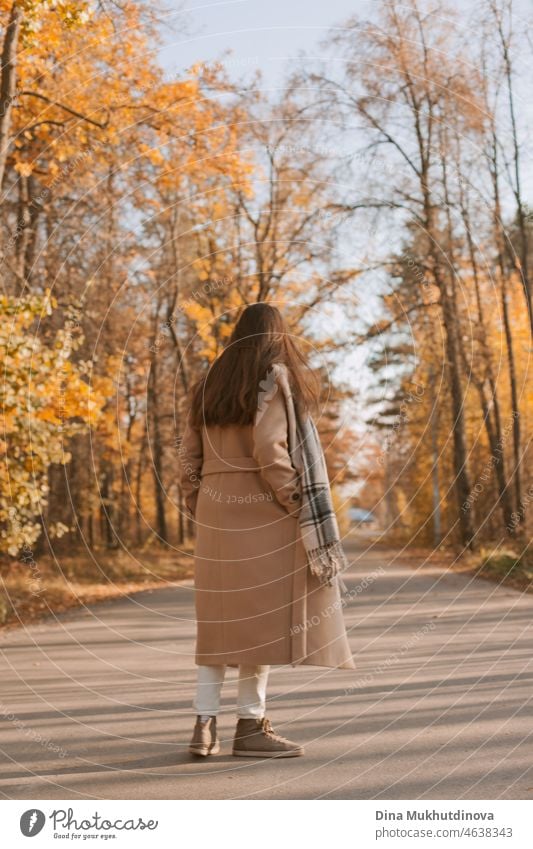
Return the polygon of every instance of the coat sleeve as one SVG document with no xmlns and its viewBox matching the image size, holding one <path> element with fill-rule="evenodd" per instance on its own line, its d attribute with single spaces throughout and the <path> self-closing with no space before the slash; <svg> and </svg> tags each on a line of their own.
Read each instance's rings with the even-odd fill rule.
<svg viewBox="0 0 533 849">
<path fill-rule="evenodd" d="M 253 426 L 253 456 L 260 468 L 262 476 L 273 489 L 277 499 L 287 510 L 292 515 L 297 516 L 301 507 L 301 487 L 298 473 L 293 466 L 288 449 L 288 422 L 283 392 L 279 388 L 269 401 L 263 413 Z"/>
<path fill-rule="evenodd" d="M 201 484 L 201 470 L 203 462 L 203 449 L 201 431 L 193 426 L 188 416 L 179 451 L 180 483 L 184 497 L 186 507 L 191 517 L 194 517 L 199 489 Z"/>
</svg>

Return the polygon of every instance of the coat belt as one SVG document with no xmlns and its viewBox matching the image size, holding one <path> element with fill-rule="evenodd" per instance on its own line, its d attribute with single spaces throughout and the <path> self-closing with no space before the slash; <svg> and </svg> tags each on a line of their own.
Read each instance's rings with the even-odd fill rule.
<svg viewBox="0 0 533 849">
<path fill-rule="evenodd" d="M 235 472 L 259 472 L 260 468 L 254 458 L 249 456 L 214 458 L 204 461 L 201 472 L 202 478 L 209 474 Z"/>
</svg>

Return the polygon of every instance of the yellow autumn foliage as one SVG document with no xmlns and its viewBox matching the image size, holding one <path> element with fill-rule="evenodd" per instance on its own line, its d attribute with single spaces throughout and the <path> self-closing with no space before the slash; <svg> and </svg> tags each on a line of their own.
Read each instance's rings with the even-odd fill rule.
<svg viewBox="0 0 533 849">
<path fill-rule="evenodd" d="M 51 314 L 57 304 L 48 291 L 44 296 L 32 296 L 17 299 L 5 297 L 0 298 L 0 348 L 2 355 L 3 371 L 1 398 L 2 436 L 0 443 L 2 462 L 0 466 L 0 550 L 15 556 L 24 546 L 29 547 L 38 539 L 41 527 L 37 520 L 47 502 L 48 490 L 47 473 L 51 463 L 67 463 L 70 457 L 68 449 L 70 436 L 97 425 L 109 386 L 88 382 L 86 370 L 82 365 L 73 363 L 69 358 L 79 341 L 68 327 L 58 331 L 55 345 L 46 344 L 41 338 L 39 326 L 44 317 Z"/>
</svg>

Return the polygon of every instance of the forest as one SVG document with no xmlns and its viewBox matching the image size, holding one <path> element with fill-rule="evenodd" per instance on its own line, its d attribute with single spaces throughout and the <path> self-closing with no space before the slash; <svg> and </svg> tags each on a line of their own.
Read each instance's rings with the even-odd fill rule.
<svg viewBox="0 0 533 849">
<path fill-rule="evenodd" d="M 98 557 L 100 552 L 186 552 L 193 536 L 178 483 L 178 451 L 192 386 L 222 349 L 243 304 L 270 301 L 282 308 L 324 387 L 319 424 L 341 523 L 350 504 L 374 510 L 382 533 L 408 544 L 471 552 L 491 543 L 526 551 L 533 520 L 531 335 L 533 328 L 533 220 L 527 65 L 533 54 L 531 21 L 520 21 L 510 0 L 483 0 L 469 21 L 443 2 L 379 0 L 366 20 L 357 15 L 332 28 L 317 56 L 304 56 L 288 67 L 281 88 L 269 91 L 258 74 L 226 57 L 196 64 L 178 77 L 167 73 L 158 53 L 165 36 L 164 7 L 148 2 L 0 0 L 1 49 L 0 110 L 2 415 L 0 489 L 0 536 L 3 574 L 45 557 Z"/>
</svg>

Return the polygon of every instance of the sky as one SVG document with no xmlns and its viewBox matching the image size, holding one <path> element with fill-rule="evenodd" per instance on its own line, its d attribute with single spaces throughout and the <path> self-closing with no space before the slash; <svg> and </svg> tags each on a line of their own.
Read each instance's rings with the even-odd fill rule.
<svg viewBox="0 0 533 849">
<path fill-rule="evenodd" d="M 268 81 L 278 81 L 289 63 L 303 50 L 318 50 L 318 44 L 333 24 L 341 22 L 354 12 L 364 17 L 370 13 L 374 0 L 295 0 L 219 0 L 213 3 L 202 0 L 185 0 L 182 6 L 188 32 L 187 36 L 167 34 L 167 47 L 161 52 L 164 65 L 173 71 L 182 70 L 194 62 L 219 59 L 225 50 L 232 49 L 235 69 L 260 68 Z M 167 0 L 167 8 L 177 10 L 181 5 L 175 0 Z"/>
<path fill-rule="evenodd" d="M 207 0 L 164 0 L 169 11 L 167 22 L 176 24 L 176 32 L 166 31 L 166 44 L 161 53 L 162 61 L 169 72 L 181 72 L 195 62 L 219 59 L 226 49 L 232 49 L 235 73 L 248 68 L 260 68 L 268 82 L 275 84 L 280 81 L 288 65 L 296 59 L 301 50 L 320 56 L 320 42 L 333 26 L 339 26 L 352 15 L 370 20 L 377 5 L 376 0 L 215 0 L 211 2 Z M 515 18 L 519 29 L 521 17 L 530 14 L 533 8 L 532 0 L 514 0 Z M 474 0 L 448 0 L 448 5 L 454 7 L 467 17 L 479 4 Z M 180 20 L 186 22 L 187 35 L 179 24 Z"/>
</svg>

